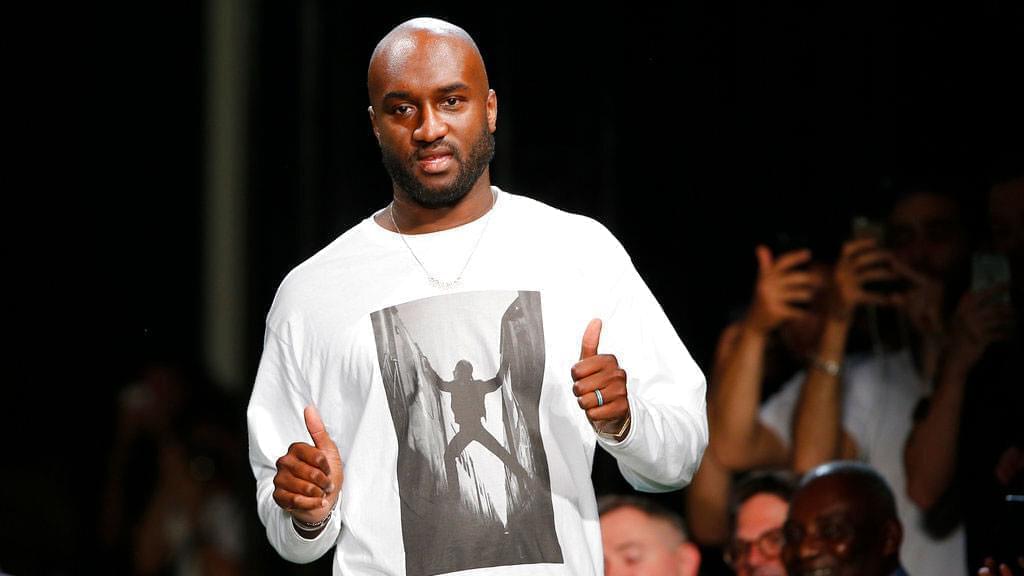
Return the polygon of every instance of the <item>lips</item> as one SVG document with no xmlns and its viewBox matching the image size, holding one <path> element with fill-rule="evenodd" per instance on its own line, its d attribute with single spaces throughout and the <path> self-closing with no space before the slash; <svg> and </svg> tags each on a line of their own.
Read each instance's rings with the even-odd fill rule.
<svg viewBox="0 0 1024 576">
<path fill-rule="evenodd" d="M 452 155 L 448 153 L 443 153 L 439 154 L 434 154 L 423 156 L 418 159 L 418 164 L 423 171 L 430 174 L 440 173 L 446 171 L 452 163 Z"/>
</svg>

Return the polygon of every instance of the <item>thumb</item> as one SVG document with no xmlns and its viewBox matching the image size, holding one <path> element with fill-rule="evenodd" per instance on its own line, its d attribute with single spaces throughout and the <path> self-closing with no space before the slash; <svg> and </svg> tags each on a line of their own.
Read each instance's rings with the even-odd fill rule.
<svg viewBox="0 0 1024 576">
<path fill-rule="evenodd" d="M 597 354 L 602 326 L 602 320 L 595 318 L 589 322 L 583 336 L 580 359 L 582 360 Z"/>
<path fill-rule="evenodd" d="M 766 245 L 758 245 L 755 250 L 759 270 L 762 274 L 767 272 L 772 267 L 773 256 L 771 251 Z"/>
<path fill-rule="evenodd" d="M 327 432 L 317 409 L 311 405 L 305 408 L 304 413 L 305 424 L 315 446 L 319 449 L 337 453 L 337 448 Z"/>
</svg>

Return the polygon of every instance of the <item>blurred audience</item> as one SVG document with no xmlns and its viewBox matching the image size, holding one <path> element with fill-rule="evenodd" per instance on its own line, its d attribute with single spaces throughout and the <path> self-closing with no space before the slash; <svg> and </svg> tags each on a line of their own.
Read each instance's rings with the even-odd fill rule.
<svg viewBox="0 0 1024 576">
<path fill-rule="evenodd" d="M 1024 427 L 1020 422 L 1024 400 L 1024 344 L 1018 329 L 1022 317 L 1021 280 L 1024 245 L 1024 176 L 996 182 L 987 197 L 992 253 L 975 253 L 971 289 L 960 298 L 948 328 L 946 349 L 937 371 L 935 391 L 919 408 L 913 430 L 906 444 L 905 459 L 908 495 L 922 508 L 931 508 L 942 502 L 951 493 L 956 495 L 966 523 L 969 566 L 1002 563 L 1024 572 L 1024 504 L 1014 499 L 1024 493 Z"/>
<path fill-rule="evenodd" d="M 120 394 L 118 424 L 111 452 L 99 530 L 110 572 L 146 575 L 226 575 L 242 573 L 246 517 L 237 497 L 233 464 L 243 449 L 238 446 L 241 435 L 223 424 L 226 415 L 233 413 L 217 401 L 215 387 L 197 385 L 177 366 L 157 363 L 146 368 L 140 380 L 127 386 Z"/>
<path fill-rule="evenodd" d="M 823 464 L 807 473 L 792 498 L 786 523 L 784 555 L 791 575 L 868 576 L 894 576 L 906 574 L 900 563 L 900 547 L 902 539 L 902 527 L 897 515 L 892 491 L 881 476 L 872 468 L 861 463 L 839 461 Z M 948 566 L 945 571 L 928 574 L 950 574 Z"/>
<path fill-rule="evenodd" d="M 963 536 L 955 514 L 933 514 L 914 505 L 907 496 L 902 444 L 909 435 L 916 403 L 931 392 L 931 383 L 945 349 L 949 303 L 963 288 L 967 257 L 967 236 L 955 198 L 922 187 L 902 193 L 891 208 L 885 228 L 857 222 L 832 265 L 804 250 L 775 255 L 765 245 L 756 248 L 759 270 L 751 306 L 743 319 L 727 328 L 720 339 L 709 392 L 710 447 L 686 498 L 694 533 L 703 542 L 721 541 L 725 493 L 720 485 L 738 471 L 789 467 L 800 473 L 835 459 L 858 459 L 871 464 L 896 490 L 896 506 L 906 531 L 904 560 L 911 572 L 923 574 L 948 573 L 950 565 L 966 567 Z M 759 408 L 771 333 L 800 332 L 803 337 L 782 339 L 793 354 L 801 355 L 806 365 Z M 870 354 L 849 354 L 851 336 L 858 325 L 865 326 L 872 342 Z"/>
<path fill-rule="evenodd" d="M 685 529 L 681 517 L 648 499 L 636 496 L 607 495 L 600 498 L 598 503 L 604 553 L 605 576 L 696 576 L 700 566 L 700 555 L 696 546 L 687 541 Z"/>
</svg>

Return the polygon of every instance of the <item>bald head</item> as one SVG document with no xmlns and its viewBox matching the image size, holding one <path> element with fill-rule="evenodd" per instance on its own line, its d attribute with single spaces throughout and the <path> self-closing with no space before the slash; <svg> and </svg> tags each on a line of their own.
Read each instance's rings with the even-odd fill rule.
<svg viewBox="0 0 1024 576">
<path fill-rule="evenodd" d="M 469 75 L 479 82 L 485 94 L 489 87 L 486 70 L 482 57 L 474 40 L 463 28 L 449 22 L 435 18 L 423 17 L 406 21 L 393 28 L 376 46 L 371 57 L 368 69 L 368 89 L 371 105 L 375 105 L 383 95 L 383 86 L 393 79 L 403 77 L 413 65 L 426 59 L 435 63 L 461 63 Z"/>
</svg>

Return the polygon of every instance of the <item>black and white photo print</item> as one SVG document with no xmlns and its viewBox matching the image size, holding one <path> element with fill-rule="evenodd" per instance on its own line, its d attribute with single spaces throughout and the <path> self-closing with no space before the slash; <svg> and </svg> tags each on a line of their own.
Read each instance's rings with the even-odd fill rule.
<svg viewBox="0 0 1024 576">
<path fill-rule="evenodd" d="M 540 292 L 484 291 L 436 296 L 387 308 L 371 314 L 381 372 L 398 442 L 397 470 L 407 575 L 432 575 L 468 569 L 507 565 L 563 562 L 555 530 L 547 462 L 539 426 L 538 410 L 545 366 L 544 338 Z"/>
</svg>

